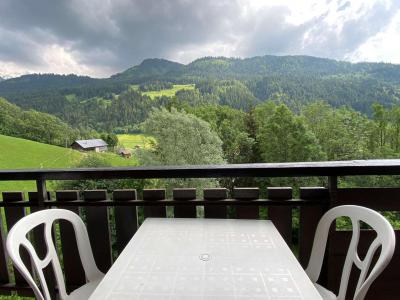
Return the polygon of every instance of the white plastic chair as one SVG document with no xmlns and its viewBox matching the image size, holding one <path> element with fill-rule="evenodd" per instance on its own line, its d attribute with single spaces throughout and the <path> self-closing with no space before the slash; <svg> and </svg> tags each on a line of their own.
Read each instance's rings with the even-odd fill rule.
<svg viewBox="0 0 400 300">
<path fill-rule="evenodd" d="M 7 251 L 15 266 L 24 277 L 35 293 L 36 299 L 45 300 L 51 300 L 48 287 L 43 274 L 43 269 L 51 263 L 53 268 L 58 289 L 60 299 L 88 299 L 104 275 L 96 266 L 85 225 L 78 215 L 70 211 L 62 209 L 48 209 L 31 214 L 21 219 L 13 226 L 8 235 L 6 245 Z M 75 232 L 79 254 L 86 277 L 88 283 L 77 289 L 68 295 L 66 291 L 63 274 L 53 241 L 52 234 L 52 226 L 55 220 L 61 220 L 59 219 L 68 221 L 72 224 Z M 45 240 L 47 247 L 47 253 L 44 259 L 39 258 L 33 246 L 26 236 L 32 229 L 44 223 L 44 230 Z M 38 286 L 22 260 L 20 254 L 20 247 L 25 247 L 31 258 L 32 264 L 40 282 L 41 290 Z"/>
<path fill-rule="evenodd" d="M 389 263 L 393 255 L 395 247 L 395 234 L 393 229 L 389 222 L 381 215 L 375 211 L 364 207 L 349 205 L 345 205 L 330 209 L 321 219 L 317 227 L 309 263 L 306 272 L 323 298 L 324 299 L 331 299 L 344 300 L 346 295 L 350 273 L 353 264 L 360 269 L 360 273 L 353 300 L 363 300 L 370 286 L 373 282 Z M 316 283 L 320 274 L 330 226 L 335 219 L 343 216 L 351 218 L 353 230 L 353 234 L 346 257 L 343 269 L 338 296 Z M 357 248 L 360 235 L 360 220 L 370 226 L 376 231 L 377 235 L 371 244 L 364 259 L 360 260 L 357 252 Z M 375 265 L 368 274 L 372 259 L 379 246 L 381 249 L 381 253 Z"/>
</svg>

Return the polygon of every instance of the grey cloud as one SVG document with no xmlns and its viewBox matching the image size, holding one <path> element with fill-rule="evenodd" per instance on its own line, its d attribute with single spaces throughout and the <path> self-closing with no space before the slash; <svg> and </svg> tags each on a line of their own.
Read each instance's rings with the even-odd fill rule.
<svg viewBox="0 0 400 300">
<path fill-rule="evenodd" d="M 246 55 L 281 54 L 301 54 L 332 58 L 337 59 L 344 59 L 347 54 L 355 50 L 368 39 L 384 29 L 389 24 L 392 17 L 397 13 L 400 8 L 400 2 L 394 2 L 387 8 L 384 3 L 377 2 L 373 8 L 357 19 L 347 21 L 343 24 L 334 24 L 343 26 L 341 32 L 337 34 L 336 28 L 329 24 L 326 20 L 329 14 L 328 10 L 300 25 L 295 25 L 285 22 L 285 19 L 289 13 L 285 8 L 279 7 L 271 8 L 257 14 L 261 21 L 245 39 Z M 351 2 L 337 1 L 337 11 L 342 11 L 351 8 Z"/>
<path fill-rule="evenodd" d="M 172 50 L 176 50 L 187 44 L 196 44 L 200 45 L 206 42 L 213 41 L 225 38 L 226 32 L 229 29 L 226 22 L 232 15 L 239 14 L 240 8 L 234 2 L 230 1 L 221 2 L 218 6 L 214 4 L 218 1 L 209 0 L 200 2 L 178 1 L 139 1 L 121 5 L 116 5 L 109 16 L 119 30 L 118 38 L 107 38 L 106 42 L 111 42 L 110 47 L 115 48 L 122 59 L 119 63 L 126 66 L 127 61 L 136 63 L 147 57 L 163 57 Z M 92 44 L 86 44 L 85 47 L 90 48 Z"/>
<path fill-rule="evenodd" d="M 252 21 L 243 36 L 245 37 L 241 46 L 243 50 L 244 55 L 249 56 L 271 54 L 295 54 L 302 42 L 304 34 L 309 27 L 309 22 L 297 26 L 286 22 L 285 19 L 291 13 L 286 7 L 273 7 L 275 8 L 265 9 L 257 14 L 258 20 L 255 25 Z"/>
<path fill-rule="evenodd" d="M 37 65 L 42 63 L 42 53 L 41 53 L 38 45 L 29 37 L 22 32 L 16 32 L 4 30 L 0 29 L 0 60 L 5 61 L 17 61 L 26 65 L 31 66 Z"/>
<path fill-rule="evenodd" d="M 235 0 L 205 0 L 201 1 L 189 0 L 124 0 L 102 1 L 74 0 L 0 0 L 0 60 L 40 66 L 45 64 L 40 52 L 47 45 L 56 44 L 67 47 L 74 53 L 79 63 L 95 67 L 103 66 L 118 71 L 127 68 L 148 57 L 165 57 L 188 46 L 201 47 L 206 44 L 219 42 L 228 44 L 241 41 L 237 48 L 237 56 L 248 56 L 268 54 L 305 54 L 336 58 L 343 58 L 346 53 L 355 49 L 369 37 L 382 30 L 399 8 L 400 4 L 394 4 L 388 9 L 379 3 L 370 12 L 358 19 L 346 23 L 339 38 L 325 20 L 327 12 L 300 25 L 288 24 L 286 18 L 290 12 L 286 7 L 272 7 L 261 9 L 255 14 L 247 18 L 242 17 L 241 1 Z M 350 1 L 341 0 L 336 3 L 339 12 L 350 8 Z M 307 33 L 311 38 L 311 42 L 304 47 L 304 38 Z"/>
<path fill-rule="evenodd" d="M 114 1 L 102 11 L 98 12 L 97 5 L 86 7 L 84 2 L 41 0 L 34 1 L 8 0 L 3 0 L 0 7 L 0 26 L 12 30 L 16 33 L 23 32 L 32 39 L 32 43 L 45 44 L 51 42 L 69 46 L 79 54 L 80 63 L 92 65 L 110 65 L 117 69 L 123 69 L 135 64 L 148 57 L 162 57 L 174 50 L 186 44 L 201 44 L 209 41 L 221 39 L 229 29 L 230 17 L 240 14 L 240 6 L 234 1 L 215 1 L 211 0 L 201 1 L 159 1 L 155 0 L 145 1 Z M 23 52 L 26 47 L 26 42 L 16 40 L 13 46 Z M 48 35 L 39 37 L 34 31 L 47 31 Z M 0 52 L 5 51 L 5 47 L 0 46 Z M 18 61 L 22 57 L 15 57 Z"/>
<path fill-rule="evenodd" d="M 338 59 L 342 59 L 348 54 L 355 50 L 370 38 L 385 28 L 385 26 L 389 24 L 393 16 L 397 13 L 400 8 L 400 3 L 394 0 L 389 7 L 386 7 L 384 3 L 377 2 L 374 7 L 358 18 L 349 20 L 341 24 L 336 25 L 343 25 L 341 30 L 338 34 L 336 27 L 333 27 L 326 22 L 324 17 L 315 22 L 314 24 L 308 32 L 311 42 L 302 51 L 311 55 L 322 56 Z M 346 5 L 346 9 L 350 8 L 350 5 L 342 4 Z"/>
</svg>

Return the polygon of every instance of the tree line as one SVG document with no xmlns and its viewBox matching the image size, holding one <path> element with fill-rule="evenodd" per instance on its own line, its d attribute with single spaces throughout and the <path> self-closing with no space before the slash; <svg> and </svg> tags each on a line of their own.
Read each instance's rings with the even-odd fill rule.
<svg viewBox="0 0 400 300">
<path fill-rule="evenodd" d="M 58 118 L 52 115 L 32 110 L 25 111 L 20 108 L 19 107 L 8 102 L 4 99 L 0 97 L 0 134 L 5 135 L 23 138 L 39 142 L 61 146 L 68 146 L 82 134 L 78 130 L 73 128 Z"/>
<path fill-rule="evenodd" d="M 320 101 L 304 106 L 300 112 L 294 112 L 286 104 L 269 101 L 256 106 L 248 112 L 217 104 L 207 104 L 194 107 L 182 107 L 154 108 L 147 119 L 140 127 L 144 133 L 154 137 L 157 141 L 152 149 L 143 149 L 151 159 L 144 160 L 145 164 L 152 162 L 159 164 L 191 164 L 206 163 L 201 160 L 196 161 L 200 147 L 197 143 L 208 145 L 209 140 L 221 140 L 216 145 L 223 161 L 230 164 L 242 163 L 281 162 L 369 159 L 382 158 L 397 158 L 400 154 L 400 106 L 394 106 L 389 109 L 379 104 L 373 104 L 373 116 L 370 118 L 348 107 L 334 108 L 324 101 Z M 208 131 L 207 135 L 201 135 L 203 131 Z M 213 163 L 221 160 L 215 159 Z M 200 121 L 205 121 L 206 125 Z"/>
<path fill-rule="evenodd" d="M 60 119 L 53 115 L 32 110 L 23 110 L 17 106 L 8 102 L 4 99 L 0 97 L 0 134 L 27 139 L 43 143 L 65 147 L 69 147 L 74 140 L 81 139 L 101 138 L 112 148 L 118 144 L 118 139 L 116 135 L 112 133 L 100 132 L 100 133 L 94 130 L 87 130 L 74 128 Z"/>
</svg>

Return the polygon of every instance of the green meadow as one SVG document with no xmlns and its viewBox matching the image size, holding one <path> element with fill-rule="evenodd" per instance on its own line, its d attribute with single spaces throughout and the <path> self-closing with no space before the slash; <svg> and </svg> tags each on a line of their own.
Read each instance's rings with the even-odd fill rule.
<svg viewBox="0 0 400 300">
<path fill-rule="evenodd" d="M 79 162 L 86 154 L 75 150 L 36 142 L 24 139 L 0 135 L 0 169 L 28 169 L 33 168 L 37 169 L 58 168 L 70 168 L 76 166 Z M 36 190 L 35 182 L 31 181 L 0 181 L 0 191 L 27 191 Z M 130 159 L 123 158 L 113 153 L 99 153 L 98 155 L 104 158 L 111 166 L 124 166 L 135 165 L 136 161 L 134 158 Z M 52 186 L 50 181 L 49 187 L 51 190 Z"/>
<path fill-rule="evenodd" d="M 154 142 L 154 138 L 151 138 L 153 137 L 142 134 L 117 134 L 118 138 L 119 144 L 125 148 L 131 149 L 135 149 L 137 146 L 141 148 L 150 148 L 153 142 Z"/>
<path fill-rule="evenodd" d="M 152 99 L 163 96 L 172 97 L 180 90 L 191 90 L 195 89 L 195 84 L 176 84 L 170 89 L 165 89 L 157 91 L 150 91 L 142 92 L 143 95 L 147 95 L 148 96 Z M 132 85 L 131 87 L 136 90 L 138 90 L 138 86 L 136 85 Z"/>
</svg>

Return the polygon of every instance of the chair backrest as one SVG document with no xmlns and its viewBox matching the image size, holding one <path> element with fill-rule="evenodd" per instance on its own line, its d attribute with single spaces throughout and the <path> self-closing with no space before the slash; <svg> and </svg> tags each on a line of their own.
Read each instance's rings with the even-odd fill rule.
<svg viewBox="0 0 400 300">
<path fill-rule="evenodd" d="M 65 299 L 67 295 L 62 271 L 52 236 L 52 227 L 55 220 L 65 220 L 70 222 L 73 226 L 77 242 L 78 250 L 87 281 L 92 281 L 97 279 L 103 275 L 96 266 L 85 225 L 78 215 L 70 211 L 62 209 L 49 209 L 33 213 L 21 219 L 13 226 L 8 235 L 6 245 L 8 253 L 18 271 L 21 273 L 33 290 L 37 299 L 45 300 L 50 300 L 50 293 L 43 273 L 43 269 L 50 264 L 52 265 L 61 300 Z M 47 253 L 43 259 L 39 258 L 32 244 L 27 237 L 29 231 L 44 223 L 44 235 L 47 248 Z M 26 266 L 20 256 L 20 247 L 25 248 L 30 256 L 34 269 L 37 274 L 41 289 L 37 285 L 31 273 Z"/>
<path fill-rule="evenodd" d="M 350 273 L 354 263 L 360 270 L 360 276 L 358 281 L 353 299 L 358 300 L 363 300 L 371 284 L 385 268 L 389 263 L 393 255 L 395 247 L 395 234 L 393 229 L 389 222 L 381 215 L 375 211 L 364 207 L 349 205 L 345 205 L 330 209 L 321 219 L 317 227 L 309 263 L 306 272 L 312 281 L 316 282 L 319 278 L 329 232 L 332 222 L 339 217 L 349 217 L 351 220 L 353 231 L 352 237 L 345 260 L 337 299 L 345 299 Z M 360 220 L 368 225 L 377 232 L 377 236 L 371 244 L 364 259 L 360 261 L 357 250 L 360 234 Z M 370 266 L 375 253 L 380 246 L 381 248 L 380 255 L 372 270 L 369 272 Z"/>
</svg>

